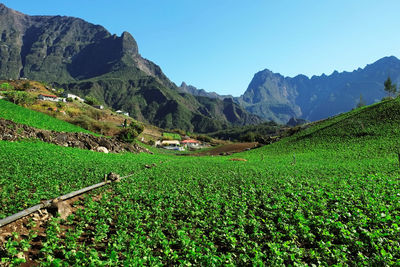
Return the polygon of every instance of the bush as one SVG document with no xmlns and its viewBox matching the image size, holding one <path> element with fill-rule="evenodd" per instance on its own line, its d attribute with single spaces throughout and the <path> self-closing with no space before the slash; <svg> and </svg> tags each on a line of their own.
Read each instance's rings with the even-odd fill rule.
<svg viewBox="0 0 400 267">
<path fill-rule="evenodd" d="M 65 101 L 69 102 L 73 102 L 73 99 L 70 97 L 69 97 L 65 99 L 67 100 Z"/>
<path fill-rule="evenodd" d="M 154 146 L 155 145 L 155 141 L 151 139 L 148 141 L 148 143 L 149 145 Z"/>
<path fill-rule="evenodd" d="M 206 135 L 197 135 L 196 138 L 197 140 L 205 142 L 211 142 L 212 140 L 212 138 Z"/>
<path fill-rule="evenodd" d="M 30 88 L 31 86 L 30 82 L 28 81 L 27 81 L 23 83 L 22 88 L 24 90 L 26 90 Z"/>
<path fill-rule="evenodd" d="M 175 133 L 170 133 L 164 132 L 162 135 L 162 139 L 165 140 L 181 140 L 181 136 L 179 134 Z"/>
<path fill-rule="evenodd" d="M 144 131 L 144 126 L 138 123 L 132 122 L 128 127 L 121 130 L 117 137 L 120 140 L 128 143 L 132 143 L 139 134 Z"/>
<path fill-rule="evenodd" d="M 65 103 L 63 102 L 57 102 L 56 105 L 58 108 L 64 108 L 65 107 Z"/>
<path fill-rule="evenodd" d="M 12 91 L 8 92 L 4 92 L 4 94 L 7 98 L 7 99 L 15 104 L 32 104 L 34 101 L 34 99 L 29 95 L 25 92 L 21 91 Z"/>
<path fill-rule="evenodd" d="M 13 86 L 8 83 L 3 83 L 0 85 L 0 89 L 5 90 L 12 90 L 14 89 Z"/>
<path fill-rule="evenodd" d="M 91 96 L 87 96 L 85 99 L 85 103 L 89 105 L 99 105 L 100 103 L 97 99 Z"/>
</svg>

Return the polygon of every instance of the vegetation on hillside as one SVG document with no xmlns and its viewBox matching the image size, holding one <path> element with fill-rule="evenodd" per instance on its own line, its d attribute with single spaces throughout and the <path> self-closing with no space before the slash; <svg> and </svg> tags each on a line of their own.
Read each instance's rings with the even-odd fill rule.
<svg viewBox="0 0 400 267">
<path fill-rule="evenodd" d="M 253 125 L 238 127 L 233 127 L 208 134 L 212 137 L 225 140 L 244 142 L 258 142 L 264 144 L 268 144 L 269 137 L 274 136 L 278 136 L 285 127 L 274 122 L 266 122 L 261 124 Z"/>
<path fill-rule="evenodd" d="M 80 132 L 91 133 L 91 132 L 77 126 L 57 119 L 43 113 L 24 108 L 4 100 L 0 99 L 0 117 L 2 118 L 11 120 L 17 123 L 25 124 L 36 128 L 49 130 L 69 132 Z"/>
</svg>

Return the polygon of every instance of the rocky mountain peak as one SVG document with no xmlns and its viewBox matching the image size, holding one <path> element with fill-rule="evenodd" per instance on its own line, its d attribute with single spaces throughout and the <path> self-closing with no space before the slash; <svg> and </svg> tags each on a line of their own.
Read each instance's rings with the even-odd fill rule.
<svg viewBox="0 0 400 267">
<path fill-rule="evenodd" d="M 128 32 L 124 31 L 121 36 L 122 42 L 122 46 L 123 52 L 125 52 L 132 55 L 137 55 L 138 53 L 138 47 L 136 42 L 132 35 Z"/>
<path fill-rule="evenodd" d="M 4 4 L 0 3 L 0 14 L 2 14 L 9 11 L 9 10 Z"/>
<path fill-rule="evenodd" d="M 393 56 L 388 56 L 380 59 L 362 69 L 360 68 L 351 72 L 342 72 L 334 71 L 329 75 L 323 74 L 309 78 L 303 75 L 299 75 L 292 78 L 283 76 L 278 73 L 274 73 L 266 69 L 255 74 L 246 91 L 239 100 L 241 104 L 245 106 L 248 111 L 265 119 L 272 120 L 278 122 L 285 123 L 292 117 L 301 118 L 313 121 L 325 118 L 339 113 L 348 111 L 355 107 L 361 94 L 368 105 L 381 100 L 386 95 L 383 89 L 383 83 L 389 75 L 396 83 L 400 81 L 400 60 Z"/>
</svg>

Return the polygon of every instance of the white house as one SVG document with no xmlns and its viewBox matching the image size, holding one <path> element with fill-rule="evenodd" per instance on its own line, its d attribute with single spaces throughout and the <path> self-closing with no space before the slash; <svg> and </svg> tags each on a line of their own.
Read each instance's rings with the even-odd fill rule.
<svg viewBox="0 0 400 267">
<path fill-rule="evenodd" d="M 163 140 L 161 143 L 162 146 L 178 146 L 180 145 L 180 141 L 176 140 Z"/>
<path fill-rule="evenodd" d="M 200 142 L 196 140 L 192 139 L 186 139 L 188 140 L 184 140 L 180 143 L 182 143 L 182 145 L 189 147 L 187 148 L 197 149 L 201 147 Z"/>
<path fill-rule="evenodd" d="M 103 110 L 104 108 L 104 106 L 102 105 L 93 105 L 93 107 L 98 109 Z"/>
<path fill-rule="evenodd" d="M 58 97 L 54 95 L 44 94 L 39 94 L 38 97 L 39 98 L 37 99 L 50 101 L 57 102 L 59 101 L 59 98 Z"/>
<path fill-rule="evenodd" d="M 122 114 L 128 116 L 129 116 L 129 113 L 121 110 L 117 110 L 116 113 L 118 114 Z"/>
<path fill-rule="evenodd" d="M 71 98 L 75 100 L 77 100 L 81 102 L 84 102 L 84 99 L 79 97 L 79 96 L 72 94 L 68 93 L 64 93 L 63 96 L 66 98 Z"/>
</svg>

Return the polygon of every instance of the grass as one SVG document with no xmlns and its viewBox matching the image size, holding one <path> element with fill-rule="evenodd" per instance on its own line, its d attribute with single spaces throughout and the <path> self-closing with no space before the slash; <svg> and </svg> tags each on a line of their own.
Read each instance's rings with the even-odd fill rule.
<svg viewBox="0 0 400 267">
<path fill-rule="evenodd" d="M 1 142 L 0 171 L 7 174 L 7 178 L 2 180 L 2 187 L 12 191 L 3 196 L 13 195 L 19 200 L 2 207 L 10 212 L 22 207 L 29 197 L 39 199 L 34 195 L 48 187 L 47 196 L 72 189 L 68 184 L 82 186 L 101 178 L 103 173 L 113 170 L 123 175 L 134 171 L 134 175 L 110 187 L 97 202 L 88 196 L 82 205 L 86 207 L 65 221 L 56 218 L 47 224 L 46 236 L 40 245 L 41 252 L 36 256 L 43 265 L 57 264 L 72 265 L 249 265 L 364 265 L 369 266 L 400 265 L 400 183 L 397 156 L 400 116 L 400 98 L 359 109 L 313 125 L 307 129 L 271 145 L 226 157 L 178 157 L 171 155 L 129 155 L 107 155 L 38 143 L 15 143 Z M 4 263 L 14 262 L 22 246 L 16 238 L 9 238 L 7 248 L 3 248 Z M 145 163 L 158 163 L 154 168 L 146 169 L 139 167 Z M 239 157 L 248 161 L 230 161 Z M 54 160 L 61 153 L 63 160 Z M 51 177 L 59 177 L 44 184 Z M 29 188 L 39 188 L 30 193 Z M 21 187 L 14 190 L 17 183 Z M 40 170 L 41 175 L 35 175 Z"/>
<path fill-rule="evenodd" d="M 30 110 L 14 104 L 10 102 L 0 99 L 0 118 L 11 120 L 17 123 L 23 124 L 37 128 L 41 129 L 58 131 L 63 132 L 81 132 L 93 134 L 93 133 L 80 127 L 71 124 L 57 119 L 42 113 Z"/>
</svg>

